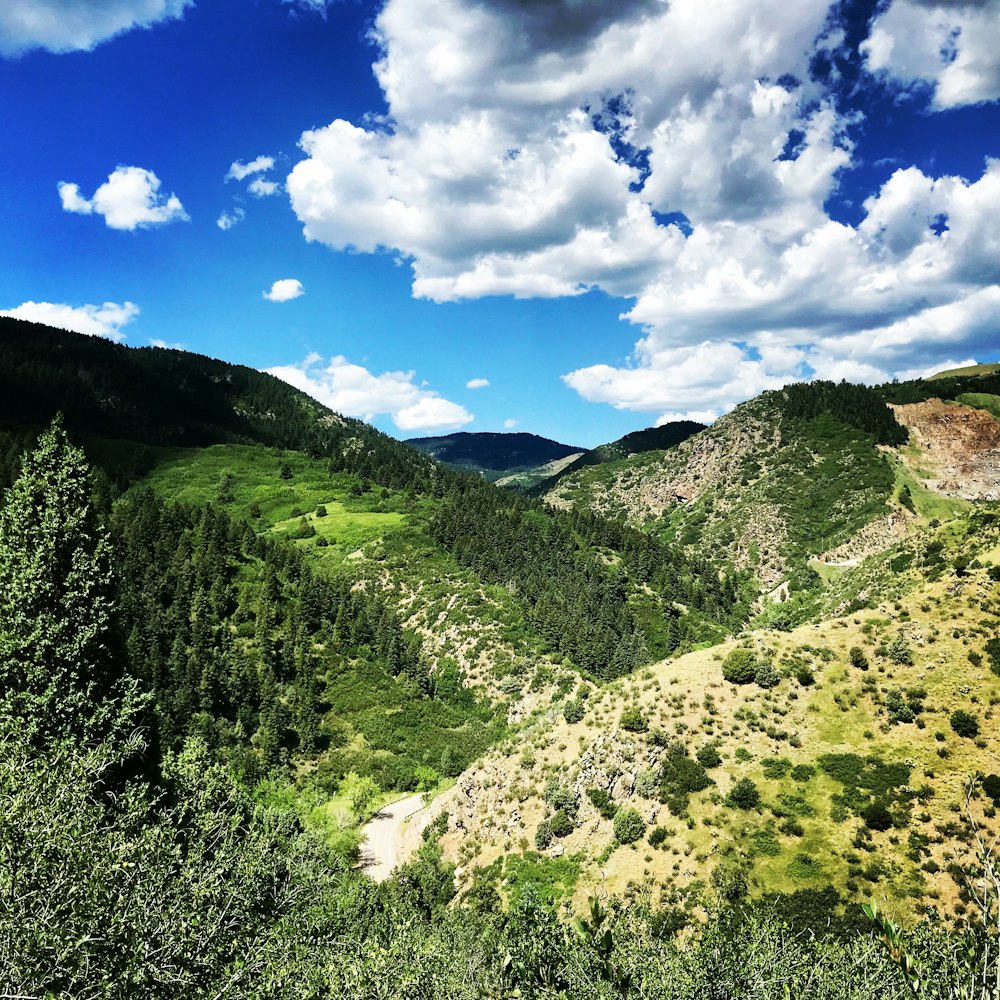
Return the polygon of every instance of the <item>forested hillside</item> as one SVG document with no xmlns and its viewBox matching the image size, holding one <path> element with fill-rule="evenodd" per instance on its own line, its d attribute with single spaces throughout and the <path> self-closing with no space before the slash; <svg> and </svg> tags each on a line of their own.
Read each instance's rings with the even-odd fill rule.
<svg viewBox="0 0 1000 1000">
<path fill-rule="evenodd" d="M 673 902 L 640 893 L 629 902 L 593 900 L 585 917 L 570 926 L 551 907 L 552 872 L 533 880 L 530 866 L 507 882 L 506 902 L 488 881 L 456 901 L 453 872 L 431 834 L 418 856 L 381 887 L 352 871 L 305 771 L 296 780 L 282 760 L 281 714 L 296 720 L 290 753 L 310 753 L 314 642 L 302 641 L 317 626 L 334 649 L 334 664 L 373 645 L 372 653 L 420 688 L 412 652 L 379 606 L 324 587 L 288 557 L 210 512 L 166 508 L 148 494 L 127 500 L 110 535 L 90 499 L 87 465 L 57 424 L 25 461 L 0 515 L 0 637 L 3 643 L 0 736 L 0 986 L 9 995 L 201 997 L 506 997 L 773 996 L 776 983 L 791 994 L 903 998 L 919 976 L 925 996 L 942 997 L 967 990 L 997 962 L 980 922 L 956 934 L 927 921 L 901 946 L 896 927 L 874 913 L 888 947 L 863 929 L 861 914 L 839 918 L 821 896 L 711 905 L 697 935 L 676 935 L 689 919 Z M 343 790 L 360 812 L 372 799 L 355 778 Z M 232 588 L 244 577 L 257 578 L 244 600 Z M 125 568 L 120 578 L 112 570 L 115 545 Z M 789 939 L 785 919 L 804 932 Z M 181 632 L 167 653 L 169 627 Z"/>
<path fill-rule="evenodd" d="M 998 763 L 987 727 L 994 709 L 997 525 L 990 513 L 958 516 L 831 580 L 813 605 L 855 616 L 785 640 L 766 630 L 733 638 L 752 623 L 761 561 L 741 560 L 737 539 L 754 527 L 741 498 L 779 500 L 792 554 L 838 537 L 897 481 L 883 476 L 883 448 L 906 437 L 888 408 L 858 387 L 797 387 L 765 397 L 674 448 L 583 469 L 643 478 L 657 463 L 692 462 L 721 449 L 692 496 L 713 499 L 714 518 L 631 524 L 610 504 L 561 510 L 440 465 L 356 421 L 344 420 L 271 377 L 184 353 L 129 348 L 8 322 L 2 348 L 18 372 L 19 397 L 0 396 L 4 457 L 0 533 L 0 991 L 12 996 L 617 998 L 775 995 L 904 997 L 919 974 L 925 996 L 946 997 L 996 968 L 994 943 L 971 889 L 990 856 L 969 856 L 975 830 L 992 830 Z M 355 868 L 361 826 L 383 802 L 418 789 L 439 800 L 407 864 L 380 886 Z M 906 938 L 852 903 L 905 870 Z M 980 750 L 991 758 L 965 807 L 955 783 Z M 923 778 L 897 760 L 902 745 L 919 754 Z M 588 903 L 594 871 L 616 895 Z M 801 795 L 778 787 L 787 775 L 805 783 Z M 575 924 L 559 907 L 575 895 Z M 878 764 L 867 748 L 879 730 Z M 192 385 L 204 399 L 186 407 Z"/>
</svg>

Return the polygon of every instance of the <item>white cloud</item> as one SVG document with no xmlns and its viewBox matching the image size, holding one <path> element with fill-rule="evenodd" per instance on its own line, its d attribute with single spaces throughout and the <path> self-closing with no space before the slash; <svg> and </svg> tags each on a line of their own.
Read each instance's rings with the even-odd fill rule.
<svg viewBox="0 0 1000 1000">
<path fill-rule="evenodd" d="M 261 198 L 272 196 L 280 190 L 280 185 L 276 182 L 257 177 L 248 186 L 248 191 L 256 197 Z"/>
<path fill-rule="evenodd" d="M 707 424 L 711 424 L 720 414 L 711 410 L 691 410 L 683 413 L 667 412 L 658 417 L 655 424 L 656 427 L 660 427 L 670 423 L 688 420 Z"/>
<path fill-rule="evenodd" d="M 403 431 L 411 431 L 455 428 L 469 423 L 475 418 L 465 408 L 444 398 L 429 396 L 425 396 L 416 403 L 393 414 L 394 423 Z"/>
<path fill-rule="evenodd" d="M 868 68 L 908 87 L 921 85 L 932 87 L 934 105 L 939 108 L 950 108 L 1000 100 L 1000 15 L 994 0 L 974 2 L 930 2 L 926 0 L 893 0 L 891 6 L 875 20 L 869 37 L 862 47 Z"/>
<path fill-rule="evenodd" d="M 216 222 L 217 226 L 223 231 L 227 231 L 237 225 L 245 219 L 245 210 L 237 205 L 232 212 L 223 211 L 218 218 Z"/>
<path fill-rule="evenodd" d="M 978 177 L 937 176 L 905 164 L 864 202 L 861 222 L 847 226 L 826 209 L 855 157 L 851 136 L 857 119 L 838 113 L 835 97 L 809 74 L 816 49 L 835 50 L 846 38 L 831 0 L 731 0 L 713 5 L 697 0 L 625 0 L 615 6 L 560 0 L 386 0 L 374 27 L 382 55 L 374 68 L 390 110 L 383 119 L 357 124 L 340 119 L 301 135 L 302 158 L 284 185 L 307 238 L 343 251 L 393 252 L 413 268 L 413 295 L 439 301 L 503 294 L 521 297 L 572 296 L 593 288 L 634 300 L 623 317 L 643 330 L 627 365 L 597 365 L 569 372 L 564 382 L 588 399 L 642 412 L 717 414 L 764 388 L 811 376 L 877 379 L 921 365 L 921 358 L 981 352 L 983 295 L 1000 286 L 1000 165 L 989 160 Z M 1000 24 L 989 3 L 937 4 L 930 0 L 897 0 L 877 19 L 866 51 L 868 68 L 904 80 L 933 82 L 937 108 L 977 102 L 999 92 Z M 923 31 L 929 12 L 951 24 L 949 63 L 926 71 L 914 63 L 937 36 Z"/>
<path fill-rule="evenodd" d="M 435 392 L 414 384 L 415 372 L 391 371 L 376 376 L 362 366 L 350 363 L 344 356 L 334 356 L 324 367 L 322 356 L 311 353 L 300 365 L 276 366 L 266 371 L 298 388 L 332 409 L 345 415 L 371 420 L 379 414 L 391 414 L 395 425 L 405 431 L 428 430 L 461 427 L 473 421 L 475 417 L 463 407 L 444 398 Z"/>
<path fill-rule="evenodd" d="M 170 343 L 165 341 L 160 338 L 155 338 L 150 340 L 150 346 L 155 348 L 166 349 L 185 350 L 185 344 L 178 342 Z"/>
<path fill-rule="evenodd" d="M 271 288 L 263 293 L 264 298 L 273 302 L 286 302 L 297 298 L 303 295 L 305 291 L 300 280 L 292 278 L 278 279 L 272 284 Z"/>
<path fill-rule="evenodd" d="M 508 429 L 508 430 L 513 428 L 518 425 L 518 420 L 513 418 L 506 418 L 503 423 L 504 428 Z"/>
<path fill-rule="evenodd" d="M 195 0 L 44 0 L 5 0 L 0 6 L 0 55 L 9 57 L 40 48 L 59 53 L 80 50 L 90 50 L 103 41 L 137 27 L 147 27 L 167 19 L 180 17 Z"/>
<path fill-rule="evenodd" d="M 83 196 L 77 184 L 64 182 L 57 184 L 64 211 L 80 214 L 97 214 L 103 216 L 109 228 L 131 231 L 136 229 L 168 224 L 175 221 L 190 221 L 178 197 L 173 194 L 165 196 L 160 194 L 161 181 L 152 171 L 140 167 L 119 165 L 89 199 Z"/>
<path fill-rule="evenodd" d="M 274 158 L 269 156 L 261 155 L 247 163 L 237 160 L 232 163 L 225 177 L 225 181 L 234 180 L 240 181 L 255 174 L 270 171 L 274 166 Z"/>
<path fill-rule="evenodd" d="M 489 387 L 490 383 L 488 379 L 484 378 L 473 378 L 466 383 L 466 389 L 474 390 Z"/>
<path fill-rule="evenodd" d="M 10 310 L 0 311 L 0 316 L 8 316 L 92 336 L 100 336 L 119 342 L 126 338 L 120 328 L 131 322 L 140 312 L 139 307 L 128 301 L 121 303 L 106 302 L 99 306 L 89 304 L 76 307 L 58 303 L 28 301 Z"/>
</svg>

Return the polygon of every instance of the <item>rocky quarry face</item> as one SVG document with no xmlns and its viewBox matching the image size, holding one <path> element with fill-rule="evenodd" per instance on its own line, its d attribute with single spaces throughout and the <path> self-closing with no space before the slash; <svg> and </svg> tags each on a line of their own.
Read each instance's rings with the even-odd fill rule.
<svg viewBox="0 0 1000 1000">
<path fill-rule="evenodd" d="M 927 486 L 943 495 L 968 500 L 1000 500 L 1000 422 L 985 411 L 932 399 L 924 402 L 891 406 L 898 420 L 909 429 L 912 441 L 920 448 L 920 457 L 912 460 L 919 466 L 914 470 Z"/>
</svg>

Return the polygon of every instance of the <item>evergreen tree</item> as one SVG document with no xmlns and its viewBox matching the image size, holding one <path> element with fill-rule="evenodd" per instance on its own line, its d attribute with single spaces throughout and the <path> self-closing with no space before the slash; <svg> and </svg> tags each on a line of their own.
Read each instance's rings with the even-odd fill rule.
<svg viewBox="0 0 1000 1000">
<path fill-rule="evenodd" d="M 36 449 L 23 458 L 20 476 L 9 491 L 0 518 L 0 707 L 5 714 L 21 721 L 30 740 L 40 741 L 65 736 L 88 740 L 105 733 L 122 707 L 111 700 L 121 693 L 121 657 L 115 632 L 111 547 L 106 531 L 98 524 L 90 501 L 89 472 L 82 451 L 70 444 L 58 415 L 40 438 Z"/>
</svg>

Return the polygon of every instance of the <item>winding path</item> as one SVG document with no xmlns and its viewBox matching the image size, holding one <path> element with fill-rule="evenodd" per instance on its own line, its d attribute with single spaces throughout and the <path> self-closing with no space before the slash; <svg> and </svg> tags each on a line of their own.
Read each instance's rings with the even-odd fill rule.
<svg viewBox="0 0 1000 1000">
<path fill-rule="evenodd" d="M 423 794 L 416 794 L 385 806 L 363 828 L 364 837 L 360 852 L 360 867 L 376 881 L 381 882 L 388 878 L 400 860 L 403 825 L 406 820 L 424 808 Z"/>
</svg>

